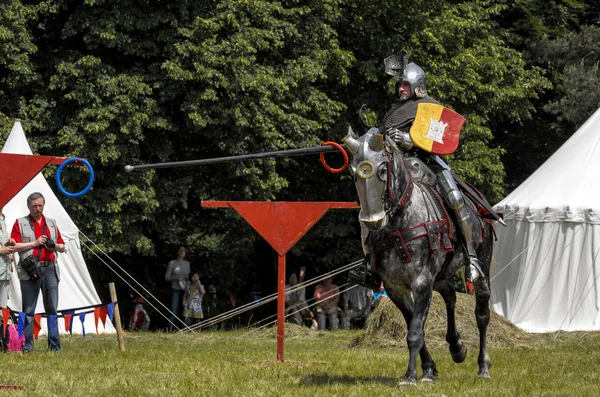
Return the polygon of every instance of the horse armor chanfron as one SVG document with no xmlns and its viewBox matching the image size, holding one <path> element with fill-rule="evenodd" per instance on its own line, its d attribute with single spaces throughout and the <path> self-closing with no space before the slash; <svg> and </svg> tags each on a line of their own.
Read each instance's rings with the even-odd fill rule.
<svg viewBox="0 0 600 397">
<path fill-rule="evenodd" d="M 391 139 L 387 138 L 376 128 L 372 128 L 359 138 L 350 128 L 345 141 L 352 155 L 351 166 L 355 176 L 355 184 L 361 207 L 359 221 L 369 229 L 368 247 L 372 266 L 383 281 L 389 297 L 401 311 L 407 324 L 407 342 L 409 350 L 409 363 L 401 384 L 417 384 L 417 355 L 421 357 L 422 382 L 432 382 L 437 369 L 424 340 L 424 328 L 433 290 L 438 291 L 445 301 L 448 320 L 446 338 L 454 362 L 463 362 L 468 351 L 455 325 L 456 293 L 452 276 L 467 262 L 467 254 L 462 244 L 453 240 L 452 223 L 435 188 L 435 176 L 424 163 L 417 159 L 407 158 Z M 486 334 L 490 317 L 489 302 L 490 297 L 489 274 L 493 246 L 491 225 L 477 218 L 479 241 L 476 250 L 484 276 L 477 279 L 474 284 L 476 301 L 476 319 L 480 337 L 478 364 L 480 378 L 489 378 L 490 358 L 487 351 Z M 477 216 L 470 206 L 473 218 Z"/>
</svg>

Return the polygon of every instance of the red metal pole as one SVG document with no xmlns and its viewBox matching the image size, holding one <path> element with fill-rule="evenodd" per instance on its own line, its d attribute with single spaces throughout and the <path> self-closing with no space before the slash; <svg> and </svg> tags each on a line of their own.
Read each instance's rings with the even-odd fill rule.
<svg viewBox="0 0 600 397">
<path fill-rule="evenodd" d="M 284 350 L 285 328 L 285 293 L 286 271 L 286 253 L 278 255 L 278 288 L 277 321 L 277 361 L 284 362 Z"/>
</svg>

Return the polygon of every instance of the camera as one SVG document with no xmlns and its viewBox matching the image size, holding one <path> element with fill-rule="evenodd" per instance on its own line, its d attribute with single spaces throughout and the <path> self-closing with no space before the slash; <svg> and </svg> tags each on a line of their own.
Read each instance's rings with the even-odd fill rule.
<svg viewBox="0 0 600 397">
<path fill-rule="evenodd" d="M 56 246 L 56 244 L 52 239 L 48 237 L 46 240 L 45 244 L 44 244 L 47 249 L 51 250 L 55 250 Z"/>
</svg>

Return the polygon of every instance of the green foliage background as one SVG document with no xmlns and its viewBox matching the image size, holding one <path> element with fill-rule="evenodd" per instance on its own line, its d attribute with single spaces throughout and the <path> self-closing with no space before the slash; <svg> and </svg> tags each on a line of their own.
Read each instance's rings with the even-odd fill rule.
<svg viewBox="0 0 600 397">
<path fill-rule="evenodd" d="M 274 260 L 271 250 L 234 211 L 200 209 L 200 200 L 355 201 L 351 174 L 329 174 L 319 165 L 316 156 L 237 163 L 215 166 L 123 173 L 124 165 L 218 157 L 319 145 L 323 141 L 340 141 L 350 123 L 359 132 L 366 129 L 356 113 L 363 105 L 375 124 L 394 103 L 393 81 L 383 73 L 382 59 L 402 49 L 428 73 L 429 94 L 468 118 L 460 150 L 448 159 L 456 172 L 482 189 L 493 203 L 526 178 L 600 106 L 600 89 L 597 72 L 600 55 L 599 4 L 591 0 L 539 0 L 406 1 L 288 0 L 160 1 L 136 0 L 7 0 L 0 4 L 0 137 L 5 140 L 15 119 L 21 119 L 34 153 L 84 157 L 93 164 L 97 175 L 91 192 L 79 198 L 60 198 L 81 230 L 152 291 L 168 289 L 161 275 L 180 243 L 190 246 L 192 263 L 223 290 L 274 290 Z M 350 262 L 361 255 L 355 211 L 330 211 L 301 242 L 304 263 L 315 273 Z M 86 171 L 68 169 L 62 180 L 67 189 L 78 190 L 88 180 Z M 99 284 L 115 277 L 90 256 L 92 275 Z M 44 170 L 51 178 L 56 169 Z M 341 159 L 330 155 L 333 164 Z"/>
</svg>

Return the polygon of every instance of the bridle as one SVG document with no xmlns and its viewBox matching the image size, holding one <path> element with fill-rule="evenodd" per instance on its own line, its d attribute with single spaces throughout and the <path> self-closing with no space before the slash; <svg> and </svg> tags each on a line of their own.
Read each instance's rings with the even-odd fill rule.
<svg viewBox="0 0 600 397">
<path fill-rule="evenodd" d="M 392 147 L 391 149 L 386 145 L 384 149 L 385 150 L 385 154 L 388 160 L 387 165 L 387 195 L 385 191 L 382 198 L 384 202 L 384 206 L 388 211 L 388 215 L 390 218 L 394 216 L 397 211 L 403 212 L 410 202 L 412 195 L 414 185 L 414 181 L 411 172 L 402 156 L 398 156 L 402 163 L 401 165 L 407 175 L 405 189 L 400 197 L 394 197 L 394 188 L 393 183 L 396 181 L 394 168 L 395 160 L 394 152 L 398 150 Z"/>
</svg>

